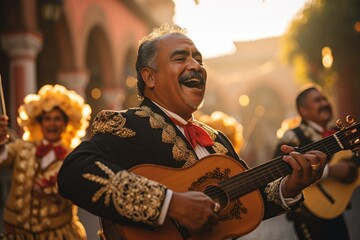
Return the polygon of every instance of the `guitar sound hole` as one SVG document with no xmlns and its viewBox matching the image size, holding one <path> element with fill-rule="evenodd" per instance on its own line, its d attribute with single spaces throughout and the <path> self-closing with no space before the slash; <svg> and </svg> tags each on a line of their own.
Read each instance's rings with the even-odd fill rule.
<svg viewBox="0 0 360 240">
<path fill-rule="evenodd" d="M 219 203 L 220 204 L 222 209 L 226 207 L 228 205 L 229 201 L 229 199 L 225 191 L 219 187 L 214 185 L 210 185 L 206 187 L 203 192 L 215 201 Z"/>
</svg>

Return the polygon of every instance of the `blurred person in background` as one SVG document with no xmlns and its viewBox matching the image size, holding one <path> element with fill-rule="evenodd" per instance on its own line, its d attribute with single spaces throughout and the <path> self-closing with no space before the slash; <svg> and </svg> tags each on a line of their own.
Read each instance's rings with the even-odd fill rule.
<svg viewBox="0 0 360 240">
<path fill-rule="evenodd" d="M 17 139 L 13 141 L 6 141 L 9 136 L 7 116 L 0 116 L 0 166 L 12 169 L 11 185 L 8 195 L 3 217 L 5 231 L 0 239 L 51 240 L 86 240 L 86 233 L 77 216 L 77 207 L 70 201 L 59 195 L 57 185 L 58 172 L 66 155 L 80 142 L 80 138 L 84 136 L 89 123 L 91 110 L 88 104 L 84 104 L 82 97 L 60 85 L 45 85 L 35 94 L 30 94 L 24 98 L 24 104 L 19 107 L 18 123 L 24 130 L 23 139 Z"/>
<path fill-rule="evenodd" d="M 296 147 L 301 147 L 324 138 L 333 134 L 340 129 L 328 125 L 333 117 L 333 113 L 332 106 L 320 87 L 316 85 L 310 84 L 301 88 L 296 98 L 296 105 L 297 111 L 300 117 L 290 119 L 283 124 L 287 129 L 282 129 L 284 132 L 274 152 L 274 158 L 283 154 L 280 149 L 281 145 L 285 144 Z M 324 219 L 317 216 L 310 211 L 305 204 L 299 207 L 296 211 L 289 212 L 287 216 L 290 221 L 292 221 L 299 239 L 311 239 L 315 240 L 332 239 L 339 239 L 344 240 L 349 239 L 346 223 L 342 214 L 332 219 Z M 326 165 L 323 174 L 322 179 L 331 178 L 346 184 L 354 182 L 358 176 L 357 161 L 359 164 L 359 159 L 356 155 L 351 153 L 349 157 L 333 164 L 331 164 L 332 157 L 328 158 L 329 164 Z"/>
<path fill-rule="evenodd" d="M 217 130 L 222 132 L 228 137 L 234 148 L 237 153 L 239 153 L 244 143 L 243 132 L 243 128 L 241 124 L 233 117 L 221 111 L 215 111 L 209 115 L 203 114 L 198 117 L 198 120 L 211 127 Z"/>
</svg>

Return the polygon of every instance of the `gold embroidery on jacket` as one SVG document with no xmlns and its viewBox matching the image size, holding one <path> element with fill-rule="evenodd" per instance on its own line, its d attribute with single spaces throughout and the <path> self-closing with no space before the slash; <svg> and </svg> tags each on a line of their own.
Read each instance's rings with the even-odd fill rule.
<svg viewBox="0 0 360 240">
<path fill-rule="evenodd" d="M 226 155 L 226 154 L 228 151 L 229 150 L 225 148 L 222 144 L 218 142 L 214 142 L 214 145 L 212 147 L 216 153 L 224 155 Z"/>
<path fill-rule="evenodd" d="M 280 195 L 280 184 L 283 178 L 280 178 L 268 184 L 266 188 L 265 187 L 265 192 L 267 196 L 267 200 L 276 204 L 277 205 L 282 207 L 285 211 L 289 211 L 290 209 L 282 203 Z"/>
<path fill-rule="evenodd" d="M 125 171 L 120 171 L 116 173 L 103 164 L 98 161 L 94 163 L 104 172 L 108 175 L 108 178 L 101 177 L 96 175 L 87 173 L 83 174 L 84 178 L 93 182 L 103 185 L 92 197 L 92 202 L 97 202 L 104 194 L 104 204 L 108 207 L 111 201 L 112 201 L 116 209 L 121 215 L 138 222 L 143 222 L 155 226 L 160 215 L 161 207 L 166 195 L 166 188 L 162 185 L 138 175 Z"/>
<path fill-rule="evenodd" d="M 289 130 L 285 132 L 283 136 L 280 140 L 281 143 L 283 144 L 287 144 L 293 146 L 299 146 L 300 142 L 300 141 L 297 136 L 295 132 L 296 131 L 290 130 Z"/>
<path fill-rule="evenodd" d="M 4 161 L 9 161 L 14 163 L 12 188 L 10 190 L 8 196 L 8 200 L 4 209 L 4 221 L 12 226 L 12 231 L 16 234 L 33 237 L 33 234 L 26 233 L 35 233 L 40 239 L 44 239 L 52 233 L 58 232 L 66 225 L 72 228 L 64 235 L 59 234 L 59 238 L 65 235 L 67 239 L 80 239 L 68 237 L 74 232 L 72 227 L 71 202 L 63 198 L 57 194 L 57 188 L 54 186 L 49 187 L 54 191 L 47 191 L 47 188 L 36 186 L 36 179 L 48 179 L 47 176 L 57 173 L 62 161 L 56 160 L 44 169 L 40 169 L 40 163 L 41 159 L 35 156 L 37 142 L 25 142 L 19 139 L 8 144 L 8 158 Z"/>
<path fill-rule="evenodd" d="M 197 158 L 195 154 L 192 150 L 187 149 L 187 145 L 186 144 L 181 137 L 177 136 L 175 128 L 170 124 L 165 121 L 164 117 L 160 115 L 153 112 L 150 108 L 146 106 L 142 106 L 139 110 L 134 113 L 140 117 L 149 117 L 149 121 L 151 128 L 158 129 L 163 129 L 161 136 L 163 142 L 166 143 L 173 144 L 172 152 L 174 160 L 181 161 L 186 161 L 183 167 L 187 167 L 192 165 L 196 162 Z"/>
<path fill-rule="evenodd" d="M 313 142 L 321 140 L 323 138 L 322 135 L 317 132 L 316 131 L 315 129 L 308 125 L 303 123 L 302 122 L 299 126 L 299 127 L 304 135 L 305 137 L 309 138 Z M 299 146 L 300 144 L 300 140 L 297 135 L 293 129 L 289 129 L 291 130 L 286 131 L 280 141 L 283 143 L 293 146 Z"/>
<path fill-rule="evenodd" d="M 101 111 L 96 117 L 93 123 L 92 128 L 92 132 L 91 137 L 99 133 L 109 133 L 113 135 L 125 138 L 131 137 L 135 136 L 136 133 L 132 130 L 128 128 L 124 127 L 124 126 L 126 122 L 126 118 L 123 117 L 121 112 L 117 111 L 111 111 L 105 110 L 107 111 Z"/>
<path fill-rule="evenodd" d="M 302 131 L 304 135 L 305 136 L 313 141 L 313 142 L 321 140 L 323 138 L 321 134 L 316 131 L 315 129 L 310 126 L 303 123 L 301 123 L 300 126 L 299 126 Z"/>
<path fill-rule="evenodd" d="M 19 152 L 19 164 L 14 175 L 14 179 L 15 193 L 15 200 L 13 205 L 13 210 L 18 214 L 17 221 L 18 223 L 23 225 L 24 229 L 29 230 L 31 227 L 29 223 L 31 218 L 31 197 L 30 199 L 31 188 L 33 187 L 32 182 L 28 179 L 33 179 L 35 175 L 35 170 L 39 167 L 35 157 L 35 147 L 32 143 L 28 142 L 22 142 L 23 146 Z"/>
</svg>

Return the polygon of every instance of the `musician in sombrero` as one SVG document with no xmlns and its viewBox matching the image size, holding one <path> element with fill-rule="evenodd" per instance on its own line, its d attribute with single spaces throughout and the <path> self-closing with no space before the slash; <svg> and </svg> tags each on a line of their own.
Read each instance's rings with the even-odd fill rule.
<svg viewBox="0 0 360 240">
<path fill-rule="evenodd" d="M 69 200 L 59 195 L 57 184 L 58 172 L 66 155 L 80 142 L 80 138 L 85 135 L 85 131 L 89 124 L 91 110 L 80 95 L 60 85 L 45 85 L 35 94 L 30 94 L 24 98 L 24 103 L 19 108 L 18 124 L 24 129 L 23 138 L 10 142 L 6 141 L 8 130 L 8 116 L 0 116 L 0 139 L 2 143 L 0 147 L 0 161 L 1 167 L 8 167 L 12 169 L 11 185 L 4 210 L 3 218 L 5 231 L 0 239 L 49 240 L 86 240 L 86 232 L 77 215 L 77 207 Z"/>
<path fill-rule="evenodd" d="M 237 155 L 231 143 L 226 136 L 194 119 L 193 114 L 203 103 L 207 75 L 201 54 L 192 41 L 186 35 L 185 30 L 175 25 L 162 25 L 140 41 L 136 64 L 138 93 L 142 101 L 139 106 L 122 111 L 102 111 L 95 117 L 92 127 L 92 139 L 83 142 L 67 156 L 59 173 L 58 183 L 61 194 L 83 208 L 103 219 L 104 236 L 108 239 L 121 239 L 121 235 L 132 229 L 116 231 L 116 222 L 128 226 L 137 226 L 133 234 L 140 234 L 142 229 L 153 229 L 148 234 L 160 232 L 160 236 L 125 236 L 126 239 L 161 239 L 161 230 L 170 225 L 175 227 L 176 231 L 163 239 L 177 239 L 180 234 L 183 240 L 189 236 L 199 236 L 199 239 L 209 239 L 216 234 L 215 240 L 235 234 L 226 231 L 222 237 L 216 230 L 225 222 L 244 219 L 258 210 L 259 220 L 288 211 L 300 204 L 302 200 L 302 189 L 319 179 L 325 162 L 325 154 L 318 151 L 311 151 L 306 154 L 295 153 L 293 148 L 283 146 L 284 153 L 291 153 L 283 159 L 294 169 L 291 175 L 261 186 L 259 193 L 254 194 L 260 204 L 253 210 L 240 199 L 227 206 L 222 206 L 223 203 L 198 190 L 206 180 L 212 178 L 225 179 L 236 169 L 221 169 L 228 162 L 235 163 L 246 169 L 246 165 Z M 174 178 L 172 182 L 160 183 L 129 168 L 145 163 L 150 163 L 156 166 L 165 166 L 177 169 L 173 174 L 171 170 L 167 178 Z M 189 175 L 181 175 L 181 169 L 190 171 L 197 166 L 201 169 L 211 167 L 202 178 Z M 227 158 L 214 161 L 216 166 L 212 168 L 209 163 L 199 160 L 211 154 Z M 161 168 L 158 172 L 152 169 L 148 172 L 158 178 L 164 175 Z M 253 177 L 243 181 L 248 185 L 257 180 Z M 246 224 L 237 224 L 235 229 L 246 228 Z M 179 191 L 175 185 L 187 188 Z M 318 166 L 316 170 L 311 169 L 311 164 Z M 244 232 L 251 231 L 254 225 Z M 192 177 L 189 184 L 185 182 Z"/>
</svg>

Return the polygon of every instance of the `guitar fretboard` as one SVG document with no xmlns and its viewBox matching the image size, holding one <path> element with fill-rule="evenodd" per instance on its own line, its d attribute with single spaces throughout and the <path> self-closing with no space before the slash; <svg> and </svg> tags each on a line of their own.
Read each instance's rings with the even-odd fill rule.
<svg viewBox="0 0 360 240">
<path fill-rule="evenodd" d="M 229 197 L 229 200 L 233 200 L 247 193 L 257 189 L 277 179 L 288 175 L 292 172 L 292 168 L 287 163 L 282 160 L 283 156 L 279 156 L 263 164 L 259 165 L 244 172 L 224 180 L 219 184 L 220 188 L 226 191 Z M 330 156 L 335 153 L 343 149 L 345 147 L 338 140 L 344 138 L 344 133 L 340 132 L 335 134 L 327 137 L 321 140 L 296 149 L 299 153 L 304 153 L 310 150 L 318 150 L 323 152 Z M 217 198 L 218 195 L 222 194 L 221 190 L 217 189 L 210 190 L 212 191 L 207 191 L 210 197 Z"/>
</svg>

